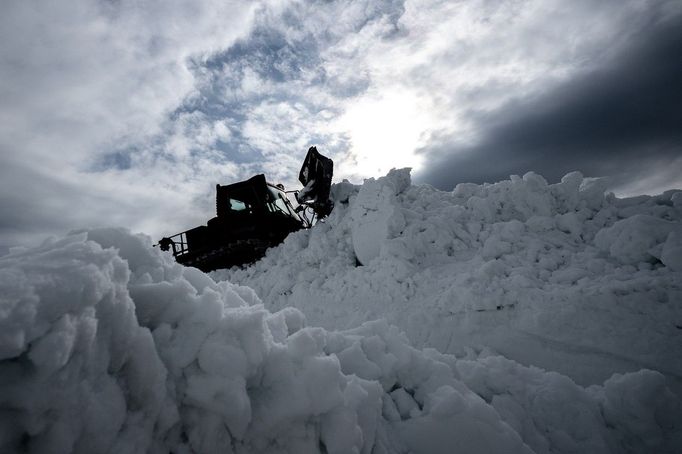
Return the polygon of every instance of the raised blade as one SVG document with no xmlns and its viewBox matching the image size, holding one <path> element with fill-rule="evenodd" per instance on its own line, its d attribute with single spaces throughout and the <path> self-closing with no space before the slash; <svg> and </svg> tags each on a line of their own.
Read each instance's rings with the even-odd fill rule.
<svg viewBox="0 0 682 454">
<path fill-rule="evenodd" d="M 304 187 L 297 195 L 297 199 L 300 203 L 304 203 L 312 207 L 315 212 L 319 217 L 323 217 L 329 214 L 333 205 L 329 198 L 330 191 L 333 172 L 333 161 L 319 153 L 315 146 L 309 148 L 309 149 L 299 174 L 299 180 Z"/>
</svg>

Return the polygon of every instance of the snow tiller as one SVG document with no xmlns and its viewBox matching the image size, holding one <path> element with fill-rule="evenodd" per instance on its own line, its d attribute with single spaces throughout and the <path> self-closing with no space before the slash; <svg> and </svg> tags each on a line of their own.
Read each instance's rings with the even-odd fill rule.
<svg viewBox="0 0 682 454">
<path fill-rule="evenodd" d="M 305 186 L 299 191 L 285 191 L 283 186 L 268 183 L 262 173 L 247 180 L 229 185 L 216 185 L 216 216 L 203 225 L 160 240 L 158 244 L 163 251 L 172 250 L 173 255 L 179 263 L 206 271 L 250 263 L 262 257 L 268 248 L 279 244 L 292 232 L 311 227 L 315 221 L 328 215 L 334 206 L 329 198 L 333 169 L 333 161 L 319 153 L 315 147 L 310 147 L 299 174 L 299 181 Z"/>
</svg>

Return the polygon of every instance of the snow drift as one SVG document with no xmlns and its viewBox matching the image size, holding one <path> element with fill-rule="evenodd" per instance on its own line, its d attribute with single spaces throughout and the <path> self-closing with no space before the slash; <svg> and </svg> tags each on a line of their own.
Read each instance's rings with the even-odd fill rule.
<svg viewBox="0 0 682 454">
<path fill-rule="evenodd" d="M 360 187 L 344 183 L 334 187 L 337 207 L 328 222 L 292 236 L 253 268 L 221 272 L 233 282 L 249 282 L 257 291 L 176 264 L 145 237 L 114 228 L 85 231 L 0 257 L 0 452 L 316 453 L 585 452 L 677 452 L 681 446 L 682 402 L 669 388 L 671 373 L 678 369 L 676 332 L 668 329 L 679 314 L 679 195 L 624 202 L 603 196 L 599 186 L 581 186 L 578 176 L 569 176 L 561 185 L 548 186 L 536 175 L 488 186 L 463 185 L 451 194 L 411 185 L 404 170 Z M 643 319 L 627 361 L 640 359 L 658 345 L 671 348 L 648 361 L 665 367 L 613 375 L 598 384 L 582 387 L 567 376 L 520 363 L 456 339 L 494 325 L 475 315 L 496 315 L 500 339 L 518 337 L 515 330 L 548 325 L 555 336 L 571 343 L 609 317 L 618 317 L 619 328 L 603 325 L 605 350 L 624 350 L 611 329 L 635 330 L 635 317 Z M 370 321 L 340 332 L 331 328 L 378 317 L 397 323 L 422 346 L 453 332 L 443 354 L 433 348 L 415 349 L 400 329 L 385 321 Z M 560 319 L 529 323 L 543 303 L 559 311 Z M 597 297 L 580 299 L 599 286 L 605 287 L 604 304 L 596 309 Z M 449 311 L 465 314 L 459 325 L 444 316 Z M 308 326 L 312 319 L 330 329 Z M 588 320 L 601 310 L 606 314 L 598 320 Z M 585 346 L 595 345 L 595 337 L 586 337 Z M 565 252 L 558 262 L 556 247 Z M 657 219 L 646 223 L 637 215 Z"/>
</svg>

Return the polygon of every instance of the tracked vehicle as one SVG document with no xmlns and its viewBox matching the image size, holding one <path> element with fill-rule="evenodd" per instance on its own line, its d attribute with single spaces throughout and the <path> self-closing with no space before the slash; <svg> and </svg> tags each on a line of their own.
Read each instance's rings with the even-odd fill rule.
<svg viewBox="0 0 682 454">
<path fill-rule="evenodd" d="M 299 181 L 304 185 L 300 191 L 285 191 L 283 186 L 269 183 L 262 173 L 247 180 L 229 185 L 216 185 L 216 215 L 204 225 L 161 239 L 157 245 L 164 251 L 171 251 L 179 263 L 206 271 L 246 264 L 257 260 L 263 256 L 268 248 L 280 244 L 291 232 L 312 227 L 316 220 L 328 216 L 333 206 L 329 196 L 333 171 L 333 161 L 319 153 L 315 147 L 310 147 L 299 174 Z"/>
</svg>

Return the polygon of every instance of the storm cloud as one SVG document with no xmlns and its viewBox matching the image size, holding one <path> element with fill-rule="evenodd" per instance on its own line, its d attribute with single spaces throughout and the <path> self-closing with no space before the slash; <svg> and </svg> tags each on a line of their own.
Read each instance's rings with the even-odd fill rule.
<svg viewBox="0 0 682 454">
<path fill-rule="evenodd" d="M 578 170 L 589 176 L 610 176 L 612 187 L 625 189 L 637 184 L 638 180 L 654 174 L 660 175 L 660 184 L 679 182 L 682 171 L 682 50 L 682 17 L 678 16 L 652 23 L 644 30 L 631 38 L 631 42 L 616 55 L 596 68 L 536 95 L 511 100 L 492 112 L 468 112 L 480 136 L 474 144 L 458 146 L 456 137 L 440 138 L 422 149 L 428 163 L 416 179 L 443 189 L 450 189 L 460 182 L 491 182 L 532 171 L 556 181 L 569 171 Z"/>
</svg>

